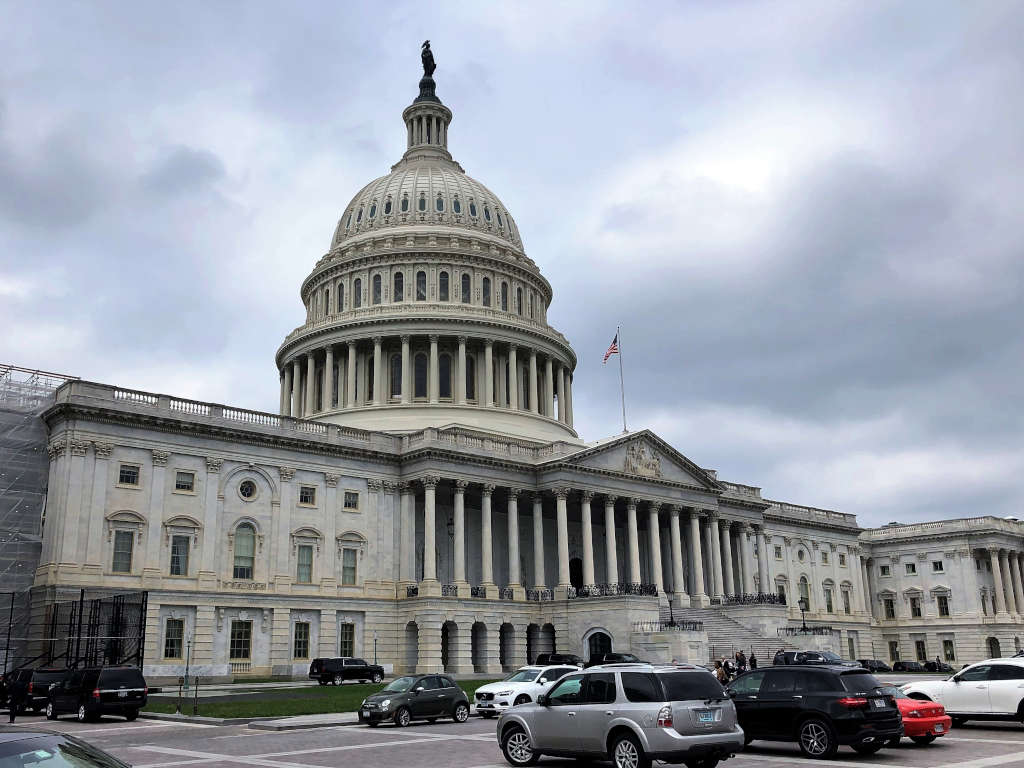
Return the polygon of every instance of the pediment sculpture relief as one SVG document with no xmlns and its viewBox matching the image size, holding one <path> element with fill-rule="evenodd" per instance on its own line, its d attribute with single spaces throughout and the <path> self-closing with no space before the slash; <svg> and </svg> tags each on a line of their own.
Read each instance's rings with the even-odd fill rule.
<svg viewBox="0 0 1024 768">
<path fill-rule="evenodd" d="M 647 477 L 662 478 L 660 458 L 642 442 L 635 442 L 627 447 L 624 468 L 625 472 Z"/>
</svg>

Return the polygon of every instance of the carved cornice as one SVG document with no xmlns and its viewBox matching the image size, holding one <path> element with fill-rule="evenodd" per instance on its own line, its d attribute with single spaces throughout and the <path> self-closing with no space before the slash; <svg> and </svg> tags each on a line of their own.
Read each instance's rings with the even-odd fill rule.
<svg viewBox="0 0 1024 768">
<path fill-rule="evenodd" d="M 284 483 L 290 482 L 294 477 L 295 473 L 295 469 L 290 467 L 282 466 L 278 468 L 281 481 Z"/>
<path fill-rule="evenodd" d="M 367 479 L 367 487 L 368 491 L 373 492 L 380 492 L 383 488 L 383 481 L 378 479 Z"/>
<path fill-rule="evenodd" d="M 337 487 L 339 481 L 341 476 L 339 474 L 325 473 L 325 482 L 327 486 L 333 488 Z"/>
<path fill-rule="evenodd" d="M 85 456 L 90 445 L 90 441 L 75 439 L 69 440 L 69 447 L 71 455 L 74 456 L 84 457 Z"/>
<path fill-rule="evenodd" d="M 151 450 L 153 466 L 158 467 L 166 466 L 169 456 L 169 452 L 156 449 Z"/>
<path fill-rule="evenodd" d="M 560 499 L 564 501 L 568 496 L 570 492 L 570 489 L 566 487 L 556 487 L 551 489 L 551 492 L 555 495 L 556 499 Z"/>
<path fill-rule="evenodd" d="M 94 441 L 93 443 L 94 451 L 96 459 L 108 459 L 112 453 L 113 447 L 112 443 Z"/>
</svg>

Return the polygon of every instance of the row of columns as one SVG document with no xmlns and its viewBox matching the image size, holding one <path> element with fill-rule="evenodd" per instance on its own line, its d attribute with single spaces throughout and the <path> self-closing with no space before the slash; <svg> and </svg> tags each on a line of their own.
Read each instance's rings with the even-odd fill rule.
<svg viewBox="0 0 1024 768">
<path fill-rule="evenodd" d="M 362 341 L 354 340 L 341 344 L 342 354 L 338 356 L 339 375 L 346 384 L 339 388 L 338 404 L 334 405 L 335 345 L 328 345 L 322 349 L 323 366 L 319 373 L 317 362 L 321 355 L 320 350 L 299 355 L 284 364 L 280 378 L 280 414 L 300 418 L 310 418 L 320 412 L 363 405 L 381 405 L 391 402 L 389 360 L 396 349 L 385 350 L 385 337 L 372 337 L 373 382 L 373 398 L 366 397 L 371 382 L 367 379 L 362 384 L 363 398 L 358 398 L 357 371 L 361 358 L 365 370 L 370 357 L 361 347 Z M 573 423 L 572 406 L 572 372 L 565 364 L 549 355 L 539 355 L 536 349 L 510 344 L 496 344 L 492 339 L 483 339 L 482 398 L 478 385 L 475 399 L 478 406 L 526 411 L 556 419 L 570 427 Z M 457 352 L 451 366 L 453 402 L 462 405 L 470 404 L 467 388 L 467 336 L 457 336 Z M 433 404 L 440 403 L 439 335 L 428 335 L 427 400 Z M 414 402 L 411 335 L 401 335 L 401 391 L 399 402 L 406 405 Z M 520 388 L 523 372 L 528 375 L 521 403 Z M 316 384 L 321 383 L 322 398 L 317 403 Z M 526 358 L 520 368 L 519 351 L 526 353 Z M 477 369 L 481 369 L 479 352 L 476 352 Z"/>
<path fill-rule="evenodd" d="M 995 611 L 997 615 L 1024 615 L 1024 558 L 1017 551 L 994 547 L 990 547 L 987 551 L 989 555 L 994 584 Z"/>
</svg>

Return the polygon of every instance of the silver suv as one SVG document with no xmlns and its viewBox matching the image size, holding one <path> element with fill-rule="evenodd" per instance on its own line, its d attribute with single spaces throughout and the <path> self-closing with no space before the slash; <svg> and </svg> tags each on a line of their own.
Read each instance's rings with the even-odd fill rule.
<svg viewBox="0 0 1024 768">
<path fill-rule="evenodd" d="M 715 677 L 705 669 L 689 665 L 667 666 L 622 663 L 596 666 L 565 676 L 534 703 L 515 707 L 503 713 L 497 724 L 498 741 L 507 761 L 514 766 L 534 765 L 542 755 L 563 757 L 611 759 L 616 768 L 649 768 L 653 759 L 685 764 L 690 768 L 712 768 L 744 747 L 744 733 L 737 723 L 735 707 Z"/>
</svg>

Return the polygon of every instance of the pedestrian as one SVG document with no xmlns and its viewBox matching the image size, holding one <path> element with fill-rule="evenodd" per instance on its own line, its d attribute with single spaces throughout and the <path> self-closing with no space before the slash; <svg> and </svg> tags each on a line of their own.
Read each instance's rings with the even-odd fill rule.
<svg viewBox="0 0 1024 768">
<path fill-rule="evenodd" d="M 745 655 L 742 650 L 737 652 L 737 664 L 740 674 L 744 673 L 747 669 L 747 659 Z"/>
<path fill-rule="evenodd" d="M 757 670 L 757 658 L 753 650 L 749 658 L 749 664 L 751 670 Z"/>
<path fill-rule="evenodd" d="M 735 676 L 735 665 L 733 661 L 723 656 L 722 659 L 722 664 L 725 671 L 727 680 L 732 680 Z"/>
<path fill-rule="evenodd" d="M 773 665 L 785 665 L 786 663 L 785 653 L 784 649 L 780 648 L 775 655 L 773 661 Z"/>
<path fill-rule="evenodd" d="M 720 684 L 724 685 L 728 682 L 726 672 L 724 667 L 721 662 L 716 660 L 714 663 L 715 668 L 714 673 L 716 677 Z"/>
<path fill-rule="evenodd" d="M 24 704 L 27 691 L 24 683 L 17 674 L 13 679 L 9 681 L 7 688 L 8 696 L 9 718 L 9 723 L 14 723 L 18 711 Z"/>
</svg>

